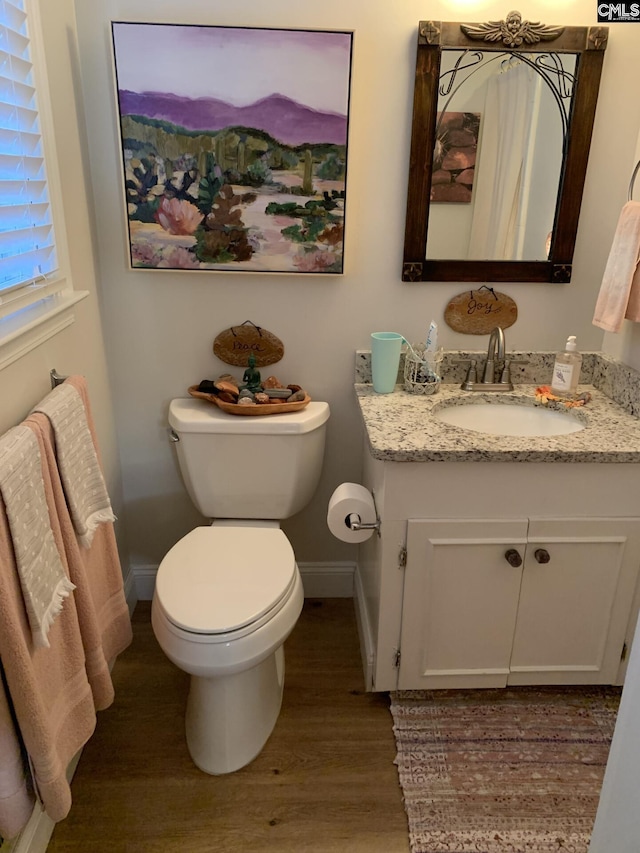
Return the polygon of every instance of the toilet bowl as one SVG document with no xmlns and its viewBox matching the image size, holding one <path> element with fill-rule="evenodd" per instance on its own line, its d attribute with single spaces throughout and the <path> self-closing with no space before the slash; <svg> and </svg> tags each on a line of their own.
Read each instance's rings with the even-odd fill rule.
<svg viewBox="0 0 640 853">
<path fill-rule="evenodd" d="M 297 622 L 303 603 L 302 583 L 290 543 L 277 525 L 237 524 L 195 528 L 170 550 L 159 567 L 152 607 L 152 624 L 157 640 L 170 661 L 192 676 L 185 720 L 188 749 L 196 766 L 213 775 L 233 772 L 258 756 L 272 731 L 280 711 L 284 680 L 284 642 Z"/>
<path fill-rule="evenodd" d="M 194 398 L 172 400 L 169 407 L 170 434 L 188 495 L 203 516 L 214 520 L 211 526 L 195 528 L 173 546 L 159 565 L 152 607 L 152 626 L 159 644 L 171 662 L 192 676 L 185 718 L 187 745 L 195 764 L 209 774 L 231 773 L 248 763 L 260 752 L 275 726 L 281 706 L 284 680 L 284 643 L 299 618 L 303 602 L 303 588 L 293 549 L 278 523 L 300 511 L 311 500 L 321 473 L 329 408 L 325 402 L 310 402 L 304 409 L 265 417 L 239 417 L 228 414 L 206 402 Z"/>
</svg>

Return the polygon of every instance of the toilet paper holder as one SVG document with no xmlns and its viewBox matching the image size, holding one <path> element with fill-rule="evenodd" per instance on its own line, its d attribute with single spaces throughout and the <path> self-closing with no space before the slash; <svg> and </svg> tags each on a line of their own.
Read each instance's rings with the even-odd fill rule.
<svg viewBox="0 0 640 853">
<path fill-rule="evenodd" d="M 381 522 L 377 510 L 377 506 L 375 500 L 375 495 L 373 492 L 372 495 L 376 518 L 376 522 L 362 522 L 361 517 L 358 513 L 351 513 L 345 518 L 345 522 L 348 528 L 355 531 L 362 530 L 375 530 L 379 538 L 381 534 L 380 530 L 381 526 Z"/>
<path fill-rule="evenodd" d="M 360 516 L 356 513 L 350 513 L 345 520 L 347 525 L 351 530 L 358 531 L 358 530 L 375 529 L 379 537 L 380 535 L 380 521 L 377 517 L 376 522 L 366 523 L 362 523 Z"/>
</svg>

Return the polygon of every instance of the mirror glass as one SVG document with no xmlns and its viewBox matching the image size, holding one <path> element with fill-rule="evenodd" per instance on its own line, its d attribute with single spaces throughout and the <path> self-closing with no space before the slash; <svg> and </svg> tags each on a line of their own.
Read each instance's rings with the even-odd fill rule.
<svg viewBox="0 0 640 853">
<path fill-rule="evenodd" d="M 547 260 L 559 191 L 576 61 L 575 54 L 516 54 L 505 52 L 483 54 L 478 51 L 443 50 L 439 85 L 426 257 L 472 260 Z"/>
<path fill-rule="evenodd" d="M 405 281 L 569 281 L 607 33 L 607 28 L 565 27 L 524 21 L 518 12 L 510 12 L 505 20 L 478 24 L 427 21 L 420 23 L 416 67 L 403 275 Z"/>
</svg>

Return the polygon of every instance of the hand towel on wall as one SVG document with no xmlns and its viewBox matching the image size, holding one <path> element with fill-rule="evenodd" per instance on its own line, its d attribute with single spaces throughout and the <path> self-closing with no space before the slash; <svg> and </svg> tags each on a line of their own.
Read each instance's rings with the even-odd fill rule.
<svg viewBox="0 0 640 853">
<path fill-rule="evenodd" d="M 119 557 L 113 521 L 102 523 L 98 529 L 91 547 L 81 551 L 81 557 L 84 563 L 95 606 L 101 632 L 104 656 L 110 664 L 132 641 L 132 631 L 128 605 L 124 594 L 123 575 Z M 78 375 L 68 377 L 67 382 L 78 391 L 84 407 L 86 420 L 96 455 L 97 463 L 102 471 L 101 456 L 85 378 Z"/>
<path fill-rule="evenodd" d="M 27 823 L 33 810 L 35 798 L 29 782 L 28 772 L 23 758 L 20 739 L 17 732 L 5 690 L 4 678 L 0 676 L 0 833 L 6 840 L 15 837 Z"/>
<path fill-rule="evenodd" d="M 88 425 L 85 408 L 77 388 L 68 380 L 51 391 L 32 411 L 44 413 L 51 422 L 56 438 L 56 457 L 75 529 L 83 547 L 89 547 L 96 530 L 101 523 L 114 521 L 115 519 Z"/>
<path fill-rule="evenodd" d="M 624 318 L 640 323 L 640 272 L 638 268 L 640 257 L 640 202 L 630 201 L 623 206 L 616 229 L 594 312 L 593 325 L 611 332 L 620 332 Z"/>
<path fill-rule="evenodd" d="M 87 673 L 97 710 L 105 709 L 113 700 L 114 694 L 109 665 L 132 641 L 132 632 L 128 607 L 124 593 L 121 567 L 112 523 L 102 522 L 96 530 L 91 545 L 82 549 L 67 509 L 62 481 L 56 464 L 54 432 L 49 419 L 41 413 L 34 413 L 25 422 L 34 432 L 38 440 L 42 457 L 49 470 L 54 498 L 71 579 L 76 585 L 75 596 L 83 644 L 85 649 Z M 85 408 L 87 425 L 93 444 L 95 432 L 84 381 L 75 377 L 66 381 L 73 381 Z M 97 444 L 95 448 L 97 464 L 100 465 Z"/>
<path fill-rule="evenodd" d="M 0 488 L 10 526 L 16 563 L 25 605 L 35 646 L 49 646 L 48 633 L 53 622 L 62 609 L 64 600 L 75 588 L 65 573 L 53 537 L 42 477 L 42 466 L 37 440 L 27 427 L 21 425 L 10 430 L 0 438 Z"/>
<path fill-rule="evenodd" d="M 96 724 L 94 701 L 85 668 L 85 658 L 78 621 L 74 596 L 70 596 L 49 631 L 50 648 L 38 648 L 34 646 L 24 605 L 4 503 L 0 499 L 0 652 L 17 723 L 30 760 L 35 789 L 51 819 L 58 821 L 67 816 L 71 803 L 71 793 L 66 773 L 70 761 L 91 736 Z M 54 540 L 64 568 L 68 571 L 61 534 L 55 518 L 49 472 L 43 468 L 42 473 Z"/>
</svg>

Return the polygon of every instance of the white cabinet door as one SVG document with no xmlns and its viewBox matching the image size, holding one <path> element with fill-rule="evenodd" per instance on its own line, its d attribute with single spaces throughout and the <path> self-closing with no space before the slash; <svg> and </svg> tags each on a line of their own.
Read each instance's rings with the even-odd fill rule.
<svg viewBox="0 0 640 853">
<path fill-rule="evenodd" d="M 409 520 L 408 525 L 400 667 L 398 685 L 399 689 L 462 687 L 500 687 L 507 683 L 522 571 L 522 565 L 512 565 L 504 555 L 514 550 L 510 557 L 515 564 L 524 557 L 528 523 L 526 519 L 504 521 L 482 520 Z"/>
<path fill-rule="evenodd" d="M 531 519 L 511 661 L 509 684 L 612 684 L 616 679 L 638 570 L 639 550 L 638 519 Z"/>
<path fill-rule="evenodd" d="M 615 684 L 640 562 L 640 518 L 590 519 L 447 520 L 409 520 L 407 534 L 407 547 L 398 684 L 399 689 L 498 687 L 508 684 Z"/>
</svg>

